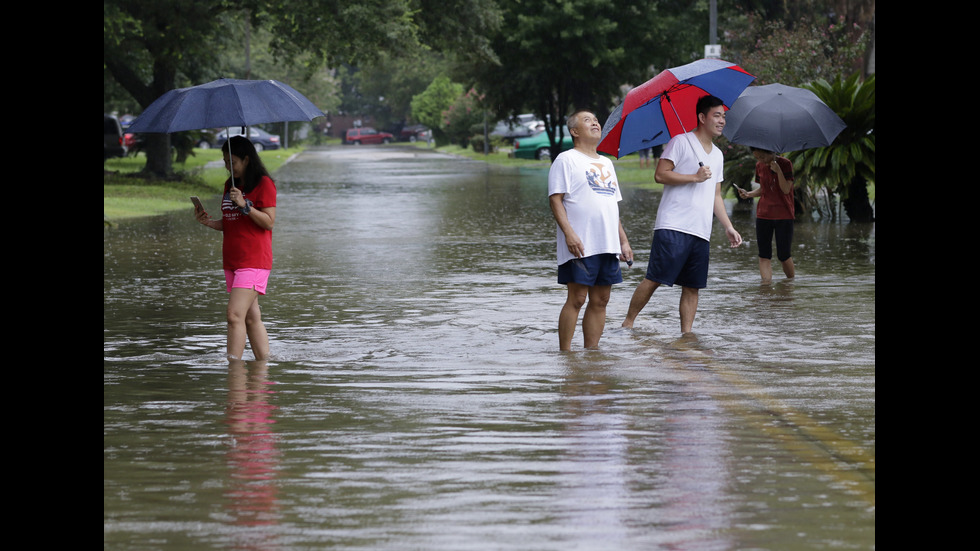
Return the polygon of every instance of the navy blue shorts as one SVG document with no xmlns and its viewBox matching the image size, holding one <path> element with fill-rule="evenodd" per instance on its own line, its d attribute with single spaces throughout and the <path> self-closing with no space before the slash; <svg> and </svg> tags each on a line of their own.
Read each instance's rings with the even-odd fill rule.
<svg viewBox="0 0 980 551">
<path fill-rule="evenodd" d="M 590 286 L 606 286 L 623 282 L 619 258 L 614 254 L 600 254 L 587 257 L 574 259 L 563 264 L 558 267 L 558 283 L 562 284 L 575 283 Z"/>
<path fill-rule="evenodd" d="M 656 282 L 670 286 L 676 284 L 690 288 L 705 288 L 707 283 L 709 248 L 709 242 L 697 236 L 673 230 L 655 230 L 653 239 L 646 278 Z"/>
<path fill-rule="evenodd" d="M 772 238 L 775 233 L 777 253 L 777 257 L 782 263 L 791 258 L 791 245 L 794 227 L 794 220 L 790 219 L 779 220 L 757 219 L 756 223 L 759 257 L 767 259 L 772 259 Z"/>
</svg>

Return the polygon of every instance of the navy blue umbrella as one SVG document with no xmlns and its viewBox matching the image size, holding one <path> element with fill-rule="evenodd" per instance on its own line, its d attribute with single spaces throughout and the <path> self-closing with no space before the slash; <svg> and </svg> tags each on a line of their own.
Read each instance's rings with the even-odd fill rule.
<svg viewBox="0 0 980 551">
<path fill-rule="evenodd" d="M 249 126 L 264 123 L 292 121 L 309 121 L 324 114 L 306 98 L 290 86 L 274 80 L 250 80 L 220 79 L 215 81 L 193 87 L 171 90 L 152 103 L 130 126 L 129 131 L 136 133 L 169 133 L 181 131 L 225 127 Z"/>
</svg>

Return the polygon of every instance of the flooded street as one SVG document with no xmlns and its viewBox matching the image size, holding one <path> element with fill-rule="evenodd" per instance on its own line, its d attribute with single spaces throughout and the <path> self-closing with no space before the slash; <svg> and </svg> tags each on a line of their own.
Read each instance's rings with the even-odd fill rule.
<svg viewBox="0 0 980 551">
<path fill-rule="evenodd" d="M 547 202 L 547 168 L 498 167 L 413 148 L 341 146 L 307 150 L 275 174 L 278 190 L 272 278 L 261 303 L 274 359 L 231 366 L 225 358 L 225 295 L 219 233 L 203 228 L 188 212 L 124 224 L 104 232 L 104 549 L 441 550 L 732 550 L 875 549 L 875 225 L 799 223 L 794 231 L 795 281 L 760 285 L 752 214 L 736 211 L 731 218 L 749 245 L 729 250 L 715 224 L 708 288 L 702 291 L 693 339 L 679 340 L 678 288 L 660 288 L 630 331 L 619 328 L 633 290 L 644 274 L 659 193 L 624 187 L 621 215 L 638 260 L 613 289 L 600 351 L 583 351 L 580 326 L 570 354 L 558 352 L 557 320 L 566 289 L 556 282 L 554 222 Z M 217 211 L 218 198 L 206 198 L 205 207 Z"/>
</svg>

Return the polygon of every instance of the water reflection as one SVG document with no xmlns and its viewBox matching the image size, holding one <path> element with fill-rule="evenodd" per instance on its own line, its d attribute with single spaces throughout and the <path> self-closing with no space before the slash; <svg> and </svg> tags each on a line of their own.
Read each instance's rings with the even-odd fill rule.
<svg viewBox="0 0 980 551">
<path fill-rule="evenodd" d="M 271 527 L 279 523 L 278 487 L 276 477 L 279 467 L 279 454 L 276 443 L 276 436 L 273 429 L 275 406 L 269 403 L 273 393 L 268 376 L 268 365 L 264 360 L 247 364 L 243 361 L 231 361 L 229 367 L 226 420 L 229 435 L 227 458 L 230 486 L 226 491 L 228 511 L 233 526 L 255 528 Z M 244 542 L 245 548 L 269 549 L 275 541 L 275 531 L 267 529 L 247 531 L 248 536 Z"/>
<path fill-rule="evenodd" d="M 613 291 L 601 351 L 557 353 L 556 325 L 565 290 L 555 282 L 553 221 L 546 203 L 546 170 L 501 169 L 417 150 L 367 147 L 313 149 L 277 173 L 280 202 L 274 244 L 276 263 L 263 311 L 274 351 L 271 363 L 228 364 L 224 357 L 224 307 L 219 243 L 186 213 L 127 224 L 104 234 L 104 549 L 276 548 L 411 549 L 786 549 L 874 547 L 875 339 L 874 227 L 803 223 L 796 229 L 798 279 L 760 286 L 754 248 L 713 247 L 708 289 L 702 293 L 694 340 L 678 340 L 677 297 L 667 288 L 646 307 L 633 332 L 617 328 L 642 269 L 633 268 Z M 627 188 L 622 212 L 633 243 L 649 240 L 658 194 Z M 732 213 L 738 228 L 752 228 L 751 214 Z M 637 244 L 639 266 L 646 254 Z"/>
</svg>

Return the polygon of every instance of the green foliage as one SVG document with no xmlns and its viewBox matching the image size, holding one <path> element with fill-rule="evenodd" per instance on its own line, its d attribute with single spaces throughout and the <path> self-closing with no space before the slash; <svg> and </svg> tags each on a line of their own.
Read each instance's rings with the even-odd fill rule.
<svg viewBox="0 0 980 551">
<path fill-rule="evenodd" d="M 534 111 L 548 126 L 549 134 L 556 144 L 564 118 L 576 108 L 592 108 L 601 119 L 606 119 L 624 83 L 639 83 L 649 78 L 650 57 L 659 41 L 656 4 L 634 0 L 542 0 L 531 2 L 516 0 L 500 0 L 504 22 L 490 42 L 501 63 L 472 66 L 470 72 L 479 89 L 491 99 L 490 110 L 499 116 Z"/>
<path fill-rule="evenodd" d="M 729 31 L 725 36 L 732 56 L 725 59 L 739 62 L 741 66 L 757 77 L 755 84 L 779 83 L 791 86 L 799 86 L 817 79 L 831 79 L 843 72 L 847 73 L 860 69 L 870 36 L 859 24 L 846 24 L 842 16 L 835 20 L 826 22 L 815 22 L 805 19 L 794 21 L 791 28 L 784 20 L 763 21 L 757 15 L 750 15 L 745 18 L 743 25 Z"/>
<path fill-rule="evenodd" d="M 346 112 L 373 116 L 379 128 L 385 128 L 412 118 L 411 102 L 413 97 L 421 93 L 438 75 L 447 73 L 450 66 L 441 54 L 428 50 L 419 49 L 414 51 L 405 51 L 397 53 L 383 53 L 373 62 L 356 68 L 345 66 L 338 73 L 343 84 L 343 101 L 341 109 Z"/>
<path fill-rule="evenodd" d="M 805 150 L 787 156 L 793 160 L 796 171 L 813 190 L 824 188 L 830 193 L 839 193 L 846 202 L 845 207 L 853 220 L 864 217 L 869 209 L 861 202 L 867 202 L 866 186 L 875 182 L 875 78 L 873 74 L 863 81 L 855 74 L 843 80 L 839 76 L 831 82 L 819 80 L 806 86 L 840 116 L 847 126 L 835 140 L 831 146 Z"/>
<path fill-rule="evenodd" d="M 448 110 L 455 100 L 463 94 L 464 88 L 462 84 L 452 82 L 446 75 L 440 75 L 434 79 L 423 92 L 413 97 L 411 104 L 413 118 L 433 130 L 436 139 L 441 145 L 445 144 L 447 139 L 444 130 L 445 119 L 443 113 Z"/>
<path fill-rule="evenodd" d="M 243 78 L 277 78 L 294 86 L 327 112 L 338 105 L 335 80 L 323 68 L 338 67 L 343 63 L 369 63 L 388 55 L 419 51 L 431 44 L 440 48 L 465 50 L 460 59 L 492 59 L 485 36 L 499 25 L 499 11 L 494 0 L 365 0 L 357 2 L 342 0 L 158 0 L 104 0 L 104 68 L 107 96 L 113 97 L 114 108 L 107 105 L 106 112 L 134 107 L 120 90 L 125 90 L 143 109 L 166 92 L 178 87 L 200 84 L 225 75 Z M 147 142 L 147 171 L 158 176 L 172 176 L 169 137 L 155 134 Z M 309 77 L 316 79 L 311 86 L 298 82 Z M 251 45 L 249 58 L 240 54 Z"/>
<path fill-rule="evenodd" d="M 361 0 L 357 2 L 342 0 L 292 0 L 285 2 L 262 0 L 249 0 L 256 22 L 268 26 L 273 37 L 270 46 L 276 58 L 287 63 L 302 58 L 311 71 L 324 66 L 337 66 L 343 63 L 356 63 L 375 59 L 380 52 L 417 47 L 419 43 L 417 27 L 413 20 L 413 9 L 410 0 Z"/>
<path fill-rule="evenodd" d="M 450 142 L 466 146 L 473 133 L 473 127 L 483 124 L 484 118 L 484 110 L 482 106 L 483 97 L 472 87 L 470 90 L 456 98 L 443 115 L 443 130 Z"/>
<path fill-rule="evenodd" d="M 193 209 L 187 197 L 194 195 L 201 197 L 207 205 L 219 200 L 229 172 L 220 163 L 222 153 L 218 149 L 195 150 L 195 155 L 182 162 L 177 163 L 178 170 L 172 179 L 148 179 L 141 177 L 141 171 L 147 160 L 142 156 L 108 159 L 105 164 L 104 183 L 104 217 L 108 225 L 123 219 L 155 215 L 177 210 L 187 210 L 189 217 Z M 266 168 L 273 174 L 292 156 L 303 150 L 298 148 L 263 151 L 260 155 Z M 218 166 L 213 165 L 219 160 Z"/>
</svg>

